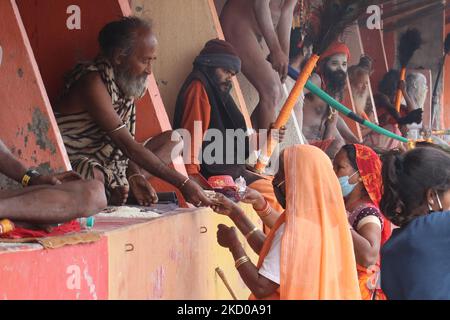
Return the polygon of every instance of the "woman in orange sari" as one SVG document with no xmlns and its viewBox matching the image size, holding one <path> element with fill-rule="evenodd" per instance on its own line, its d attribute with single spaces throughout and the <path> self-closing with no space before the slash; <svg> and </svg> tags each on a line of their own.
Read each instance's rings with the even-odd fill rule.
<svg viewBox="0 0 450 320">
<path fill-rule="evenodd" d="M 380 248 L 391 235 L 391 226 L 389 221 L 385 220 L 379 208 L 379 203 L 381 199 L 381 189 L 382 185 L 381 172 L 381 162 L 377 154 L 369 147 L 357 144 L 350 144 L 344 146 L 338 153 L 333 162 L 335 172 L 339 179 L 348 215 L 353 241 L 362 298 L 366 300 L 385 300 L 385 296 L 380 289 L 379 276 L 380 272 L 379 257 Z"/>
<path fill-rule="evenodd" d="M 218 241 L 221 246 L 229 248 L 235 260 L 238 272 L 252 293 L 250 299 L 284 299 L 301 300 L 334 299 L 338 300 L 345 299 L 353 300 L 361 298 L 358 284 L 355 258 L 342 195 L 339 191 L 339 183 L 333 171 L 331 162 L 324 152 L 315 147 L 307 145 L 297 145 L 284 150 L 281 157 L 280 168 L 273 181 L 274 190 L 280 204 L 285 208 L 285 212 L 278 219 L 267 237 L 255 227 L 238 206 L 224 197 L 220 197 L 213 208 L 216 212 L 228 215 L 248 240 L 253 250 L 259 254 L 259 260 L 256 266 L 250 261 L 237 237 L 235 228 L 219 224 Z"/>
</svg>

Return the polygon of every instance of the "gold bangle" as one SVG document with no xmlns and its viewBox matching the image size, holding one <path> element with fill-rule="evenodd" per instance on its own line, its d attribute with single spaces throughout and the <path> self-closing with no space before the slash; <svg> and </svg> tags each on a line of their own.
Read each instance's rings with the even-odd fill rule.
<svg viewBox="0 0 450 320">
<path fill-rule="evenodd" d="M 266 205 L 264 209 L 259 211 L 259 210 L 257 211 L 255 210 L 260 218 L 265 218 L 269 216 L 272 212 L 272 209 L 269 203 L 266 200 Z"/>
<path fill-rule="evenodd" d="M 145 180 L 145 176 L 142 174 L 137 173 L 135 174 L 134 174 L 130 176 L 129 176 L 127 180 L 130 181 L 131 179 L 132 178 L 138 176 L 140 176 L 144 178 Z"/>
<path fill-rule="evenodd" d="M 259 212 L 258 215 L 261 218 L 265 218 L 269 216 L 273 213 L 272 209 L 269 205 L 269 207 L 267 211 L 260 214 Z"/>
<path fill-rule="evenodd" d="M 253 229 L 245 235 L 246 239 L 248 240 L 251 236 L 251 235 L 257 231 L 258 231 L 258 228 L 256 227 Z"/>
<path fill-rule="evenodd" d="M 25 174 L 22 179 L 21 183 L 23 187 L 27 187 L 31 178 L 29 175 Z"/>
<path fill-rule="evenodd" d="M 116 132 L 126 127 L 126 124 L 123 124 L 119 126 L 115 129 L 108 132 L 108 134 L 111 134 Z"/>
<path fill-rule="evenodd" d="M 184 181 L 178 188 L 180 190 L 183 188 L 190 179 L 191 178 L 188 178 L 185 180 Z"/>
<path fill-rule="evenodd" d="M 237 269 L 244 264 L 250 261 L 250 259 L 246 256 L 244 256 L 236 260 L 235 264 L 235 268 Z"/>
<path fill-rule="evenodd" d="M 267 200 L 265 200 L 265 204 L 263 209 L 261 210 L 259 210 L 255 209 L 255 210 L 258 214 L 261 213 L 265 212 L 266 211 L 269 206 L 270 208 L 269 202 L 268 204 Z"/>
</svg>

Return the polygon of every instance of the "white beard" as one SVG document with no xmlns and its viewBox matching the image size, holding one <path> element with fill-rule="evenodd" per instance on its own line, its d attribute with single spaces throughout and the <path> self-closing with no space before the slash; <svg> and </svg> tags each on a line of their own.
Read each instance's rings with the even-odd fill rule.
<svg viewBox="0 0 450 320">
<path fill-rule="evenodd" d="M 369 90 L 367 90 L 361 95 L 357 93 L 356 89 L 353 89 L 352 92 L 353 99 L 356 113 L 359 115 L 363 114 L 365 111 L 369 95 Z"/>
<path fill-rule="evenodd" d="M 126 96 L 132 98 L 139 98 L 143 96 L 147 88 L 148 84 L 148 76 L 134 77 L 130 76 L 128 70 L 120 70 L 120 69 L 115 72 L 115 80 L 117 84 L 125 95 Z"/>
</svg>

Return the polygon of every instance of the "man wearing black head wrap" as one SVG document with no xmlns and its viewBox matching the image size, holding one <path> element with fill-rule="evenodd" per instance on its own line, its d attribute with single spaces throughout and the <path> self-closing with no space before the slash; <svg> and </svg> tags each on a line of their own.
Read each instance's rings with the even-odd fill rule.
<svg viewBox="0 0 450 320">
<path fill-rule="evenodd" d="M 225 41 L 216 39 L 208 41 L 200 53 L 195 59 L 193 70 L 186 79 L 180 91 L 177 99 L 174 117 L 174 129 L 182 128 L 188 130 L 191 138 L 189 159 L 185 159 L 187 171 L 191 179 L 195 180 L 205 187 L 209 186 L 206 179 L 213 176 L 228 175 L 235 179 L 243 175 L 248 185 L 264 194 L 265 197 L 276 209 L 277 205 L 270 180 L 247 170 L 245 162 L 249 153 L 246 122 L 243 115 L 230 94 L 232 77 L 240 71 L 241 61 L 232 45 Z M 223 139 L 220 143 L 216 138 L 212 139 L 213 133 L 219 134 Z M 213 148 L 215 153 L 209 153 Z"/>
</svg>

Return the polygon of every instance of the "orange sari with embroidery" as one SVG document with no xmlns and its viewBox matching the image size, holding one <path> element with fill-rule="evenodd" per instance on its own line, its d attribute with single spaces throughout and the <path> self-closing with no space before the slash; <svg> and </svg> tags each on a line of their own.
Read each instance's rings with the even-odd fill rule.
<svg viewBox="0 0 450 320">
<path fill-rule="evenodd" d="M 348 225 L 346 212 L 338 180 L 333 170 L 331 162 L 325 153 L 318 148 L 308 145 L 295 145 L 284 150 L 284 163 L 286 182 L 286 199 L 287 207 L 285 212 L 278 220 L 267 237 L 259 257 L 258 267 L 259 269 L 271 247 L 276 231 L 284 222 L 285 230 L 282 236 L 280 260 L 280 285 L 278 291 L 265 299 L 300 300 L 352 300 L 361 299 L 361 294 L 359 289 L 353 243 Z M 256 300 L 253 294 L 249 299 Z"/>
</svg>

